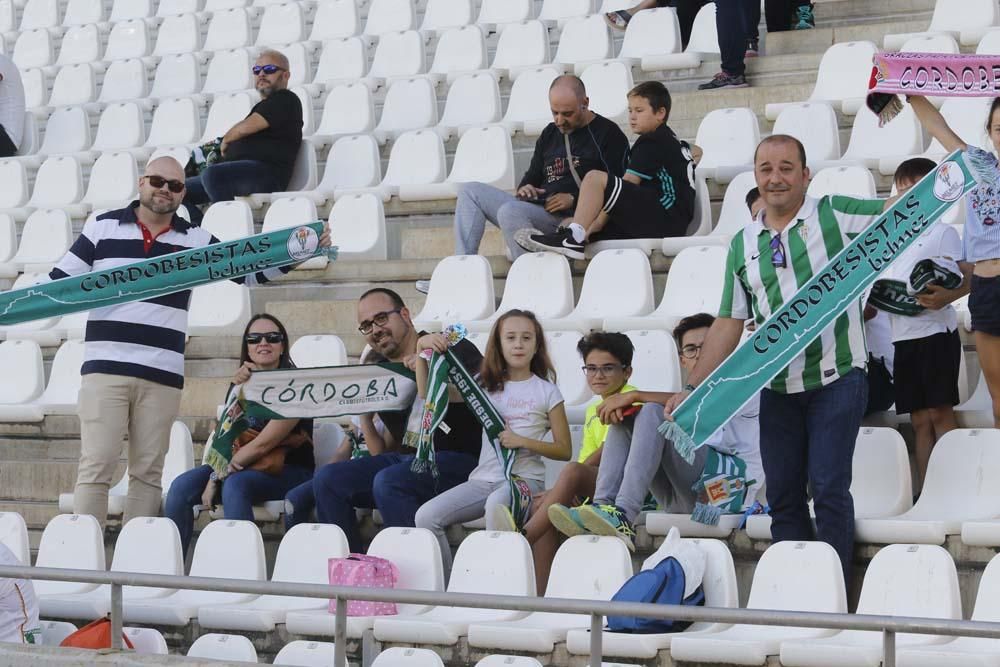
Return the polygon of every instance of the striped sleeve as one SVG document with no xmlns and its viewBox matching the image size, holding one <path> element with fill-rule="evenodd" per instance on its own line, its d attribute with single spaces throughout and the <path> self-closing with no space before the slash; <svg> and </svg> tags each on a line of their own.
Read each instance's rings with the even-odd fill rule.
<svg viewBox="0 0 1000 667">
<path fill-rule="evenodd" d="M 727 256 L 722 297 L 720 302 L 719 317 L 745 320 L 750 317 L 749 307 L 750 299 L 744 285 L 739 276 L 739 272 L 744 264 L 744 233 L 738 233 L 732 239 Z"/>
<path fill-rule="evenodd" d="M 860 199 L 838 195 L 829 197 L 830 205 L 836 217 L 841 230 L 845 234 L 853 236 L 863 231 L 878 217 L 882 214 L 885 204 L 883 200 Z"/>
<path fill-rule="evenodd" d="M 81 233 L 64 256 L 54 267 L 49 274 L 51 281 L 75 275 L 79 275 L 92 271 L 94 262 L 96 243 L 95 235 L 96 223 L 92 221 L 86 223 Z"/>
</svg>

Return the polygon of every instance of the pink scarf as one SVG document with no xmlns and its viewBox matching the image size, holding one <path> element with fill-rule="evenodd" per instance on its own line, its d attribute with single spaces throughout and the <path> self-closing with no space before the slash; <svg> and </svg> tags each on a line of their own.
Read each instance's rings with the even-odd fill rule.
<svg viewBox="0 0 1000 667">
<path fill-rule="evenodd" d="M 1000 57 L 996 56 L 907 52 L 903 53 L 878 53 L 873 58 L 873 67 L 866 104 L 880 118 L 880 126 L 894 118 L 903 108 L 899 95 L 966 97 L 989 97 L 1000 96 Z"/>
</svg>

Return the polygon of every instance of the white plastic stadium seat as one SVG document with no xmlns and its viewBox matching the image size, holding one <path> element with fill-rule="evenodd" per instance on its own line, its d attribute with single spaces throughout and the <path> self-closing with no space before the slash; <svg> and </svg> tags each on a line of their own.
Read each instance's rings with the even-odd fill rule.
<svg viewBox="0 0 1000 667">
<path fill-rule="evenodd" d="M 54 110 L 45 125 L 46 132 L 38 151 L 40 155 L 51 156 L 85 152 L 91 148 L 90 118 L 85 109 L 81 107 L 67 107 Z"/>
<path fill-rule="evenodd" d="M 98 99 L 101 103 L 121 102 L 129 100 L 144 100 L 147 96 L 147 74 L 144 62 L 139 59 L 130 59 L 111 63 L 105 73 Z"/>
<path fill-rule="evenodd" d="M 152 47 L 146 22 L 142 20 L 130 20 L 114 24 L 108 36 L 106 48 L 104 54 L 104 60 L 108 62 L 138 58 L 148 55 Z"/>
<path fill-rule="evenodd" d="M 29 197 L 29 188 L 26 168 L 23 162 L 13 159 L 0 160 L 0 179 L 4 184 L 4 188 L 0 190 L 0 209 L 15 220 L 22 221 L 27 217 L 28 211 L 24 207 Z"/>
<path fill-rule="evenodd" d="M 634 360 L 632 365 L 635 370 L 629 383 L 648 391 L 675 392 L 680 391 L 682 384 L 678 353 L 672 333 L 661 330 L 632 330 L 625 332 L 634 345 Z"/>
<path fill-rule="evenodd" d="M 251 68 L 253 60 L 250 55 L 249 51 L 243 48 L 236 49 L 215 51 L 209 63 L 201 93 L 211 95 L 241 91 L 252 87 L 253 82 Z"/>
<path fill-rule="evenodd" d="M 880 128 L 878 124 L 878 117 L 867 108 L 859 112 L 855 117 L 848 146 L 842 158 L 843 162 L 859 162 L 870 168 L 877 168 L 881 161 L 886 168 L 894 168 L 909 156 L 923 153 L 924 148 L 922 128 L 911 107 L 907 105 L 900 114 L 889 123 Z"/>
<path fill-rule="evenodd" d="M 317 4 L 309 39 L 314 42 L 351 37 L 357 35 L 360 29 L 359 11 L 355 0 L 323 0 Z"/>
<path fill-rule="evenodd" d="M 262 225 L 262 233 L 296 226 L 317 221 L 319 218 L 314 202 L 308 198 L 291 196 L 274 200 L 265 215 Z M 297 266 L 295 270 L 322 270 L 328 265 L 328 258 L 322 255 L 306 260 Z"/>
<path fill-rule="evenodd" d="M 53 361 L 48 383 L 45 390 L 39 398 L 32 402 L 16 408 L 25 411 L 21 419 L 14 418 L 13 421 L 41 421 L 45 414 L 77 415 L 78 395 L 81 381 L 80 371 L 83 361 L 84 346 L 82 340 L 66 340 L 59 348 Z M 13 415 L 7 414 L 8 410 L 0 413 L 10 420 Z"/>
<path fill-rule="evenodd" d="M 21 31 L 39 28 L 55 28 L 60 24 L 59 15 L 60 3 L 55 0 L 27 0 L 22 3 L 22 15 L 20 25 Z"/>
<path fill-rule="evenodd" d="M 527 135 L 539 135 L 546 126 L 552 122 L 551 111 L 548 102 L 548 91 L 554 79 L 560 75 L 559 70 L 552 66 L 543 66 L 522 72 L 512 84 L 507 110 L 501 122 L 512 133 L 519 131 Z"/>
<path fill-rule="evenodd" d="M 244 636 L 236 635 L 209 633 L 201 636 L 192 643 L 186 654 L 190 658 L 199 658 L 232 662 L 258 662 L 257 653 L 252 642 Z"/>
<path fill-rule="evenodd" d="M 343 260 L 357 259 L 380 260 L 387 260 L 386 229 L 385 215 L 382 200 L 371 194 L 345 195 L 336 201 L 329 214 L 331 236 L 338 247 L 338 259 Z"/>
<path fill-rule="evenodd" d="M 87 190 L 81 201 L 92 209 L 103 209 L 120 208 L 137 198 L 139 176 L 135 157 L 130 152 L 104 152 L 92 166 Z"/>
<path fill-rule="evenodd" d="M 786 541 L 772 545 L 762 555 L 755 570 L 746 608 L 755 609 L 847 613 L 847 606 L 842 567 L 836 552 L 827 543 Z M 673 660 L 682 661 L 753 665 L 764 665 L 770 655 L 777 655 L 783 641 L 816 639 L 832 635 L 834 631 L 818 629 L 738 624 L 709 635 L 686 637 L 682 633 L 671 640 L 670 651 Z"/>
<path fill-rule="evenodd" d="M 969 46 L 976 44 L 989 29 L 1000 24 L 1000 9 L 990 0 L 972 0 L 963 4 L 960 11 L 955 11 L 955 7 L 942 0 L 937 0 L 927 34 L 945 33 L 954 38 L 959 38 L 962 44 Z M 905 42 L 919 34 L 886 34 L 883 41 L 887 51 L 904 50 Z"/>
<path fill-rule="evenodd" d="M 586 17 L 592 13 L 594 8 L 593 4 L 593 0 L 543 0 L 542 6 L 539 13 L 539 19 L 549 21 L 571 19 L 581 17 Z"/>
<path fill-rule="evenodd" d="M 150 91 L 150 98 L 166 101 L 171 98 L 195 95 L 202 89 L 202 69 L 201 62 L 190 53 L 182 53 L 163 56 L 156 69 Z"/>
<path fill-rule="evenodd" d="M 380 196 L 386 203 L 394 195 L 398 195 L 402 185 L 416 186 L 440 183 L 446 178 L 445 148 L 441 137 L 433 130 L 416 130 L 404 133 L 393 143 L 385 173 L 380 184 L 372 188 L 343 188 L 343 193 L 370 191 Z"/>
<path fill-rule="evenodd" d="M 448 593 L 502 593 L 506 595 L 535 596 L 534 571 L 530 547 L 524 537 L 517 533 L 478 531 L 470 534 L 462 542 L 456 552 L 448 588 Z M 515 620 L 524 616 L 523 612 L 438 606 L 423 614 L 409 618 L 377 617 L 374 627 L 375 639 L 384 642 L 397 642 L 453 645 L 465 634 L 470 625 Z"/>
<path fill-rule="evenodd" d="M 229 241 L 253 235 L 254 230 L 252 213 L 245 201 L 225 201 L 213 203 L 206 211 L 201 225 L 203 229 L 211 234 L 221 241 Z"/>
<path fill-rule="evenodd" d="M 326 97 L 320 121 L 310 141 L 319 144 L 326 144 L 341 136 L 373 132 L 375 125 L 375 113 L 371 90 L 362 83 L 345 83 L 333 86 Z"/>
<path fill-rule="evenodd" d="M 542 66 L 550 62 L 550 50 L 548 32 L 544 23 L 537 21 L 524 21 L 505 25 L 498 39 L 490 69 L 499 77 L 517 78 L 518 73 L 525 68 L 533 68 Z"/>
<path fill-rule="evenodd" d="M 792 136 L 799 140 L 805 148 L 808 164 L 813 165 L 823 161 L 838 160 L 841 153 L 839 127 L 836 114 L 832 106 L 825 102 L 804 102 L 788 105 L 782 109 L 774 123 L 773 134 L 784 134 Z"/>
<path fill-rule="evenodd" d="M 113 4 L 110 11 L 109 22 L 115 23 L 137 19 L 151 18 L 153 15 L 153 0 L 114 0 Z"/>
<path fill-rule="evenodd" d="M 250 294 L 247 286 L 229 281 L 221 281 L 193 288 L 188 319 L 188 336 L 210 336 L 239 335 L 251 315 Z"/>
<path fill-rule="evenodd" d="M 480 24 L 510 24 L 527 20 L 531 17 L 533 0 L 483 0 L 476 22 Z M 501 29 L 506 29 L 510 25 L 504 25 Z"/>
<path fill-rule="evenodd" d="M 184 575 L 184 562 L 179 534 L 176 525 L 169 518 L 137 517 L 126 523 L 118 537 L 111 565 L 111 571 L 180 576 Z M 88 591 L 74 594 L 54 595 L 47 596 L 44 603 L 46 615 L 62 618 L 89 620 L 109 614 L 111 609 L 111 599 L 110 586 L 102 585 Z M 162 598 L 172 593 L 173 589 L 125 586 L 122 590 L 123 601 L 132 601 Z"/>
<path fill-rule="evenodd" d="M 9 278 L 16 278 L 19 272 L 17 266 L 12 263 L 13 258 L 17 250 L 18 243 L 17 236 L 17 229 L 14 217 L 7 213 L 0 213 L 0 277 Z"/>
<path fill-rule="evenodd" d="M 546 328 L 572 328 L 585 333 L 601 327 L 606 318 L 615 319 L 647 316 L 652 310 L 654 301 L 651 272 L 648 258 L 642 251 L 634 249 L 603 250 L 591 259 L 586 271 L 578 302 L 573 311 L 564 318 L 542 321 Z"/>
<path fill-rule="evenodd" d="M 20 33 L 15 42 L 11 58 L 19 69 L 25 69 L 46 67 L 52 65 L 54 61 L 53 37 L 47 29 L 35 29 L 37 30 L 24 31 Z"/>
<path fill-rule="evenodd" d="M 660 329 L 671 331 L 681 318 L 700 312 L 717 313 L 721 297 L 727 248 L 720 245 L 712 246 L 701 246 L 684 249 L 674 259 L 669 272 L 662 297 L 655 311 L 634 316 L 613 316 L 603 319 L 603 329 L 613 331 L 623 331 L 631 329 Z"/>
<path fill-rule="evenodd" d="M 372 663 L 372 667 L 444 667 L 444 663 L 438 654 L 429 649 L 415 648 L 391 647 L 381 652 Z"/>
<path fill-rule="evenodd" d="M 281 4 L 272 4 L 265 7 L 260 20 L 260 27 L 255 44 L 259 47 L 263 47 L 295 43 L 300 42 L 305 38 L 305 31 L 306 19 L 304 6 L 293 2 L 288 2 Z"/>
<path fill-rule="evenodd" d="M 200 50 L 201 40 L 201 32 L 197 16 L 192 13 L 184 14 L 165 17 L 160 24 L 157 33 L 157 39 L 152 53 L 156 56 L 161 56 L 196 52 Z"/>
<path fill-rule="evenodd" d="M 903 667 L 993 667 L 1000 664 L 1000 640 L 985 638 L 957 637 L 955 638 L 941 638 L 943 642 L 937 645 L 922 647 L 900 647 L 897 653 L 897 664 Z M 1000 621 L 1000 606 L 998 606 L 998 592 L 1000 592 L 1000 558 L 994 556 L 987 565 L 980 580 L 974 608 L 971 617 L 972 621 L 995 622 Z"/>
<path fill-rule="evenodd" d="M 962 620 L 962 613 L 958 578 L 954 562 L 948 552 L 939 546 L 895 544 L 881 549 L 872 559 L 865 574 L 856 613 L 865 614 Z M 806 642 L 791 641 L 782 644 L 780 654 L 781 665 L 788 667 L 881 667 L 884 638 L 880 632 L 846 630 L 824 639 L 811 639 Z M 895 638 L 897 650 L 905 647 L 941 644 L 949 640 L 946 636 L 900 633 Z"/>
<path fill-rule="evenodd" d="M 95 70 L 88 62 L 83 64 L 67 65 L 60 67 L 52 82 L 52 88 L 49 98 L 49 105 L 56 107 L 80 105 L 88 104 L 94 101 L 97 93 L 96 81 L 97 77 Z"/>
<path fill-rule="evenodd" d="M 575 67 L 579 73 L 585 65 L 597 61 L 605 60 L 612 57 L 612 41 L 609 33 L 609 29 L 602 16 L 594 15 L 585 18 L 572 19 L 565 24 L 561 33 L 558 46 L 552 62 L 570 70 Z"/>
<path fill-rule="evenodd" d="M 829 102 L 845 114 L 852 115 L 863 107 L 872 68 L 872 58 L 879 50 L 875 44 L 869 41 L 835 43 L 826 50 L 820 63 L 815 85 L 807 101 L 812 102 Z M 780 112 L 789 103 L 772 103 L 765 106 L 766 117 L 770 120 L 775 120 Z"/>
<path fill-rule="evenodd" d="M 378 186 L 382 178 L 379 146 L 374 137 L 368 134 L 345 136 L 335 140 L 328 154 L 322 178 L 315 189 L 291 193 L 272 193 L 272 201 L 284 197 L 301 197 L 309 199 L 320 206 L 335 197 L 339 198 L 357 190 L 370 191 L 385 202 L 389 199 Z"/>
<path fill-rule="evenodd" d="M 206 119 L 202 136 L 198 143 L 206 143 L 222 137 L 232 126 L 241 121 L 249 114 L 254 102 L 247 93 L 233 93 L 235 94 L 215 95 Z"/>
<path fill-rule="evenodd" d="M 572 311 L 574 304 L 572 277 L 569 262 L 563 255 L 549 252 L 524 253 L 514 261 L 509 270 L 504 285 L 503 296 L 495 314 L 486 319 L 469 321 L 464 323 L 470 331 L 489 331 L 498 316 L 513 308 L 530 310 L 540 319 L 562 318 Z M 538 289 L 538 285 L 546 285 L 545 290 Z"/>
<path fill-rule="evenodd" d="M 202 531 L 195 545 L 189 575 L 264 581 L 266 573 L 266 565 L 262 538 L 256 525 L 251 521 L 221 520 L 210 522 Z M 197 591 L 182 589 L 161 598 L 133 602 L 125 601 L 124 614 L 127 621 L 147 624 L 166 625 L 186 625 L 198 614 L 198 609 L 205 606 L 229 604 L 249 601 L 258 596 L 246 594 L 211 591 Z"/>
<path fill-rule="evenodd" d="M 364 27 L 363 34 L 372 37 L 380 37 L 386 33 L 410 30 L 415 26 L 415 13 L 412 0 L 371 0 L 368 9 L 368 16 Z"/>
<path fill-rule="evenodd" d="M 125 627 L 122 632 L 132 644 L 137 654 L 154 655 L 168 655 L 168 649 L 165 638 L 158 630 L 151 628 L 129 627 Z"/>
<path fill-rule="evenodd" d="M 426 32 L 441 31 L 451 28 L 466 26 L 472 23 L 474 6 L 472 0 L 427 0 L 422 21 L 419 29 Z"/>
<path fill-rule="evenodd" d="M 252 46 L 252 28 L 250 16 L 246 9 L 234 8 L 214 12 L 209 22 L 203 47 L 204 51 L 218 51 Z"/>
<path fill-rule="evenodd" d="M 421 34 L 413 29 L 401 32 L 392 32 L 383 34 L 380 38 L 373 57 L 368 77 L 376 80 L 394 77 L 402 77 L 413 76 L 426 72 L 426 65 L 424 44 Z"/>
<path fill-rule="evenodd" d="M 706 565 L 702 583 L 705 596 L 705 606 L 721 608 L 735 608 L 739 606 L 739 597 L 734 562 L 729 549 L 724 542 L 712 539 L 691 539 L 686 541 L 695 545 L 705 554 Z M 659 651 L 669 648 L 672 639 L 682 635 L 678 633 L 644 634 L 613 633 L 605 631 L 603 635 L 603 655 L 611 657 L 650 659 L 657 657 Z M 588 655 L 590 648 L 590 630 L 579 629 L 570 631 L 567 636 L 567 649 L 570 654 Z M 703 622 L 693 624 L 684 631 L 683 636 L 707 635 L 731 627 L 725 624 Z M 663 551 L 670 548 L 666 543 L 645 560 L 641 570 L 653 569 L 669 553 Z"/>
<path fill-rule="evenodd" d="M 69 28 L 63 36 L 58 57 L 55 64 L 62 66 L 77 64 L 87 64 L 96 62 L 100 60 L 102 37 L 96 25 L 83 25 Z M 36 47 L 41 54 L 41 39 Z"/>
<path fill-rule="evenodd" d="M 66 3 L 62 24 L 65 27 L 95 23 L 100 23 L 104 21 L 104 5 L 103 0 L 69 0 Z"/>
<path fill-rule="evenodd" d="M 963 521 L 981 521 L 1000 517 L 1000 493 L 993 477 L 993 471 L 1000 462 L 997 458 L 1000 432 L 993 429 L 958 429 L 948 433 L 939 440 L 932 452 L 922 492 L 911 509 L 895 517 L 872 519 L 857 519 L 856 524 L 856 538 L 857 542 L 943 544 L 947 536 L 961 531 Z"/>
<path fill-rule="evenodd" d="M 309 335 L 298 338 L 291 346 L 289 353 L 297 368 L 310 368 L 345 365 L 348 360 L 346 349 L 341 337 L 331 334 Z"/>
<path fill-rule="evenodd" d="M 627 94 L 633 87 L 631 68 L 621 61 L 607 61 L 586 66 L 580 75 L 587 92 L 591 110 L 619 124 L 628 123 L 628 99 Z"/>
<path fill-rule="evenodd" d="M 756 114 L 749 108 L 714 109 L 704 117 L 699 125 L 695 142 L 705 152 L 697 167 L 700 176 L 714 177 L 717 181 L 728 182 L 732 177 L 748 168 L 752 168 L 753 156 L 760 139 L 760 130 Z"/>
<path fill-rule="evenodd" d="M 608 600 L 632 574 L 631 555 L 624 543 L 616 537 L 603 537 L 592 535 L 582 535 L 570 538 L 561 545 L 555 556 L 545 596 L 549 598 Z M 470 646 L 545 653 L 552 651 L 556 643 L 564 640 L 568 631 L 589 626 L 589 617 L 577 614 L 534 612 L 521 619 L 493 624 L 473 625 L 469 627 L 468 640 Z M 592 567 L 592 563 L 601 563 L 600 567 Z"/>
<path fill-rule="evenodd" d="M 373 132 L 380 143 L 385 143 L 388 139 L 396 137 L 403 132 L 431 127 L 437 124 L 438 117 L 436 93 L 432 81 L 423 77 L 397 79 L 389 84 L 385 97 L 379 122 Z"/>
<path fill-rule="evenodd" d="M 471 127 L 499 123 L 502 111 L 499 88 L 493 75 L 484 71 L 458 76 L 449 87 L 444 109 L 437 127 L 443 136 L 460 135 Z"/>
<path fill-rule="evenodd" d="M 484 319 L 493 314 L 495 307 L 494 287 L 492 270 L 487 259 L 479 255 L 460 255 L 443 258 L 434 269 L 424 307 L 419 314 L 413 317 L 414 325 L 420 328 L 439 330 L 446 326 L 468 320 Z"/>
<path fill-rule="evenodd" d="M 676 263 L 678 254 L 692 247 L 714 245 L 728 247 L 732 237 L 753 220 L 746 204 L 746 194 L 756 186 L 754 171 L 745 171 L 735 176 L 727 185 L 717 223 L 709 233 L 682 237 L 668 237 L 663 239 L 661 249 L 664 255 L 675 257 L 674 262 Z M 705 182 L 699 178 L 699 184 Z"/>
<path fill-rule="evenodd" d="M 77 626 L 69 622 L 40 620 L 43 644 L 51 646 L 58 646 L 67 637 L 78 630 Z"/>
<path fill-rule="evenodd" d="M 482 29 L 476 25 L 470 25 L 462 27 L 449 29 L 442 34 L 438 40 L 429 72 L 435 79 L 445 78 L 449 80 L 464 73 L 486 69 L 488 61 L 486 42 Z"/>
<path fill-rule="evenodd" d="M 470 128 L 461 137 L 457 146 L 451 171 L 443 183 L 413 184 L 400 184 L 398 194 L 401 201 L 412 201 L 454 198 L 458 196 L 459 184 L 467 182 L 484 183 L 509 192 L 515 190 L 514 159 L 510 134 L 500 125 Z"/>
<path fill-rule="evenodd" d="M 706 3 L 698 12 L 693 23 L 688 44 L 682 53 L 667 52 L 657 55 L 645 55 L 639 63 L 644 71 L 696 68 L 700 66 L 703 60 L 718 55 L 720 51 L 716 23 L 715 3 Z M 639 26 L 643 26 L 644 31 L 648 28 L 643 24 L 667 23 L 672 17 L 655 17 L 648 12 L 661 12 L 667 8 L 658 8 L 637 13 L 629 23 L 626 34 L 631 30 L 639 30 Z"/>
<path fill-rule="evenodd" d="M 298 640 L 287 643 L 275 656 L 273 664 L 300 667 L 328 667 L 334 663 L 335 651 L 335 644 L 331 642 L 322 642 Z M 341 667 L 347 667 L 346 657 Z"/>
<path fill-rule="evenodd" d="M 584 374 L 580 371 L 581 361 L 577 346 L 582 334 L 578 331 L 561 330 L 546 326 L 545 340 L 551 362 L 557 375 L 559 389 L 564 398 L 569 422 L 575 424 L 582 424 L 587 403 L 594 397 L 586 382 Z"/>
<path fill-rule="evenodd" d="M 368 555 L 381 557 L 392 561 L 398 567 L 399 577 L 396 586 L 401 589 L 439 591 L 444 590 L 444 576 L 439 542 L 429 530 L 417 528 L 384 527 L 375 535 L 368 549 Z M 334 617 L 325 610 L 300 612 L 289 612 L 286 618 L 286 628 L 289 633 L 328 636 L 334 636 Z M 359 638 L 365 630 L 371 629 L 377 617 L 350 616 L 347 620 L 347 637 Z M 417 617 L 429 610 L 429 606 L 419 605 L 397 604 L 398 617 Z"/>
<path fill-rule="evenodd" d="M 0 542 L 9 549 L 18 559 L 20 563 L 27 566 L 31 565 L 29 538 L 25 520 L 18 512 L 0 512 Z"/>
<path fill-rule="evenodd" d="M 96 519 L 89 515 L 61 514 L 52 518 L 46 526 L 42 534 L 35 563 L 35 567 L 49 567 L 94 570 L 105 571 L 105 554 L 102 530 Z M 39 600 L 40 611 L 44 616 L 47 612 L 46 597 L 88 592 L 97 588 L 98 584 L 34 580 L 33 584 Z"/>
<path fill-rule="evenodd" d="M 328 584 L 328 558 L 345 558 L 350 553 L 344 532 L 337 525 L 304 523 L 296 525 L 284 535 L 278 548 L 271 581 L 320 584 Z M 273 631 L 276 624 L 284 623 L 287 613 L 293 611 L 327 608 L 328 601 L 320 598 L 305 598 L 277 595 L 264 595 L 248 602 L 218 606 L 200 607 L 198 614 L 199 624 L 203 627 L 245 631 L 268 632 Z"/>
<path fill-rule="evenodd" d="M 525 656 L 499 655 L 490 655 L 476 663 L 476 667 L 543 667 L 542 663 L 537 660 L 537 659 Z"/>
<path fill-rule="evenodd" d="M 826 167 L 815 172 L 807 189 L 807 194 L 812 197 L 819 198 L 828 195 L 845 195 L 865 199 L 876 199 L 876 186 L 871 171 L 865 167 L 857 165 L 849 166 L 842 166 Z"/>
<path fill-rule="evenodd" d="M 642 64 L 644 69 L 651 64 L 660 64 L 672 57 L 681 56 L 681 35 L 676 13 L 667 7 L 658 7 L 638 12 L 630 21 L 626 29 L 618 59 L 626 64 L 633 65 Z"/>
<path fill-rule="evenodd" d="M 366 75 L 368 64 L 367 46 L 359 37 L 349 37 L 341 39 L 334 39 L 324 42 L 315 74 L 314 83 L 327 85 L 333 82 L 349 82 L 362 78 Z"/>
<path fill-rule="evenodd" d="M 25 271 L 47 271 L 65 255 L 73 240 L 72 228 L 69 216 L 62 210 L 50 210 L 40 209 L 31 214 L 24 224 L 18 249 L 11 261 Z"/>
<path fill-rule="evenodd" d="M 30 403 L 42 393 L 45 377 L 41 351 L 38 343 L 32 340 L 7 340 L 0 344 L 0 367 L 4 368 L 9 377 L 17 378 L 17 382 L 0 383 L 0 406 L 15 413 L 21 405 Z"/>
</svg>

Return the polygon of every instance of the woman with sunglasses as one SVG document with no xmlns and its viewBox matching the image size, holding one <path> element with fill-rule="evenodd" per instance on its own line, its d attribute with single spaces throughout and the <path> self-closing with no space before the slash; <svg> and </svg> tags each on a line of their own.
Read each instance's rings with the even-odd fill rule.
<svg viewBox="0 0 1000 667">
<path fill-rule="evenodd" d="M 265 420 L 250 418 L 251 428 L 257 435 L 243 444 L 233 456 L 225 482 L 217 481 L 210 465 L 201 465 L 179 476 L 171 485 L 165 503 L 165 514 L 174 521 L 179 530 L 185 554 L 193 532 L 194 508 L 213 509 L 220 497 L 226 519 L 253 520 L 252 505 L 271 500 L 281 500 L 289 490 L 310 479 L 314 469 L 311 420 Z M 245 379 L 245 370 L 270 370 L 295 367 L 288 352 L 288 337 L 282 322 L 269 314 L 258 314 L 251 318 L 244 332 L 236 381 Z M 272 462 L 267 471 L 260 470 L 264 457 L 278 447 L 286 448 L 284 463 L 276 473 Z M 232 384 L 230 392 L 238 385 Z"/>
</svg>

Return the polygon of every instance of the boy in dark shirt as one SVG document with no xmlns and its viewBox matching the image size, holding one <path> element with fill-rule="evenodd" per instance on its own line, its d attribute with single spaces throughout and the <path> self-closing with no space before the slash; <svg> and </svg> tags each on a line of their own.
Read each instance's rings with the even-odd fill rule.
<svg viewBox="0 0 1000 667">
<path fill-rule="evenodd" d="M 695 165 L 690 145 L 680 140 L 666 124 L 671 104 L 669 92 L 660 82 L 650 81 L 639 84 L 628 93 L 630 126 L 639 136 L 632 148 L 628 166 L 623 177 L 597 170 L 589 171 L 582 180 L 579 201 L 572 221 L 552 234 L 538 234 L 526 229 L 515 235 L 515 240 L 529 251 L 554 251 L 575 259 L 583 259 L 586 242 L 606 239 L 659 238 L 685 235 L 694 213 L 694 175 Z"/>
</svg>

